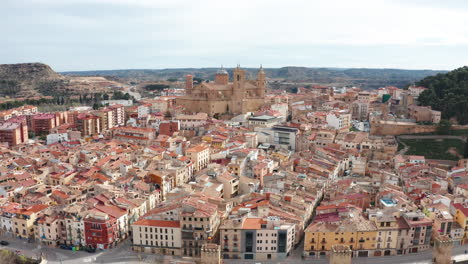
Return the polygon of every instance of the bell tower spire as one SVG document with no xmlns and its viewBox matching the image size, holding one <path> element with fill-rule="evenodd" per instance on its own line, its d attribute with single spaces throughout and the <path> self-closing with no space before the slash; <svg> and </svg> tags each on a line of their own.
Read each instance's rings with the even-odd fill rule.
<svg viewBox="0 0 468 264">
<path fill-rule="evenodd" d="M 266 88 L 266 75 L 263 69 L 262 65 L 260 65 L 260 68 L 257 74 L 257 95 L 260 97 L 264 97 Z"/>
</svg>

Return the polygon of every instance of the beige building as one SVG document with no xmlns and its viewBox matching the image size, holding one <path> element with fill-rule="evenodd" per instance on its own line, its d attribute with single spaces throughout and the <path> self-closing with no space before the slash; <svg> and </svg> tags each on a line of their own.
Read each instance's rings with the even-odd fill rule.
<svg viewBox="0 0 468 264">
<path fill-rule="evenodd" d="M 137 251 L 149 253 L 154 253 L 166 255 L 180 255 L 180 251 L 182 244 L 181 230 L 179 221 L 171 220 L 162 220 L 142 219 L 132 224 L 133 236 L 133 249 Z"/>
<path fill-rule="evenodd" d="M 19 209 L 15 212 L 17 217 L 12 218 L 13 226 L 13 231 L 16 236 L 23 238 L 34 238 L 35 234 L 34 225 L 39 213 L 49 207 L 48 205 L 40 204 L 29 207 L 31 208 L 25 208 Z"/>
<path fill-rule="evenodd" d="M 240 69 L 239 66 L 233 70 L 233 82 L 229 82 L 229 76 L 228 72 L 222 69 L 217 72 L 214 82 L 204 82 L 194 87 L 190 75 L 187 79 L 186 86 L 186 96 L 176 99 L 176 104 L 183 106 L 189 111 L 194 112 L 201 112 L 206 113 L 211 116 L 218 114 L 230 113 L 237 114 L 256 111 L 263 105 L 265 100 L 266 78 L 265 73 L 261 67 L 255 80 L 247 80 L 245 70 Z"/>
<path fill-rule="evenodd" d="M 201 145 L 197 145 L 186 150 L 186 154 L 194 164 L 194 170 L 195 172 L 200 170 L 204 168 L 208 165 L 210 158 L 210 148 L 207 146 Z"/>
<path fill-rule="evenodd" d="M 114 123 L 114 118 L 113 111 L 110 109 L 102 109 L 104 110 L 95 111 L 93 114 L 99 117 L 100 121 L 101 130 L 104 131 L 105 131 L 112 128 Z"/>
<path fill-rule="evenodd" d="M 381 256 L 396 255 L 397 251 L 398 233 L 398 224 L 397 219 L 392 211 L 378 211 L 377 214 L 370 220 L 373 220 L 377 228 L 376 243 L 376 248 L 374 252 L 374 256 Z"/>
</svg>

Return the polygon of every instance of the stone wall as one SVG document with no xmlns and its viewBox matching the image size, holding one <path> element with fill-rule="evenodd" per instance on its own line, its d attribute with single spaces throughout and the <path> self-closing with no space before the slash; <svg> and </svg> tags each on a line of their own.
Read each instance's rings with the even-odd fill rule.
<svg viewBox="0 0 468 264">
<path fill-rule="evenodd" d="M 415 123 L 409 122 L 388 121 L 384 121 L 380 120 L 381 121 L 376 121 L 371 123 L 371 127 L 370 132 L 371 135 L 398 135 L 407 134 L 428 133 L 434 132 L 437 130 L 437 126 L 427 125 L 419 125 Z"/>
</svg>

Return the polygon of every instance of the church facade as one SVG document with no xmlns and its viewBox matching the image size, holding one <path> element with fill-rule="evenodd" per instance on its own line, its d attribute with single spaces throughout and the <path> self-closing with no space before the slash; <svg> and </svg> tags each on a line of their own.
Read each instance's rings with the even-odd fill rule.
<svg viewBox="0 0 468 264">
<path fill-rule="evenodd" d="M 229 81 L 229 73 L 223 69 L 219 70 L 215 76 L 215 81 L 202 82 L 194 87 L 193 76 L 187 74 L 185 86 L 186 95 L 176 99 L 176 104 L 183 106 L 190 112 L 201 112 L 206 113 L 211 116 L 228 113 L 233 114 L 240 114 L 257 110 L 262 107 L 265 101 L 266 79 L 265 73 L 261 67 L 258 73 L 256 80 L 246 80 L 246 72 L 238 66 L 233 71 L 232 82 Z"/>
</svg>

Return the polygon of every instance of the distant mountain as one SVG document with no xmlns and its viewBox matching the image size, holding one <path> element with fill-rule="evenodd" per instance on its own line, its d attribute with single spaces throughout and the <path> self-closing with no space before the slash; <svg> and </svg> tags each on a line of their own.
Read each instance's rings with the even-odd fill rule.
<svg viewBox="0 0 468 264">
<path fill-rule="evenodd" d="M 418 99 L 421 105 L 431 106 L 432 109 L 442 111 L 442 117 L 446 119 L 456 118 L 460 124 L 468 124 L 468 66 L 465 66 L 444 74 L 438 74 L 434 76 L 427 77 L 418 82 L 417 85 L 427 87 L 428 89 L 421 93 Z"/>
<path fill-rule="evenodd" d="M 0 96 L 28 96 L 39 95 L 41 89 L 48 89 L 46 87 L 58 85 L 65 81 L 66 77 L 62 76 L 51 69 L 48 65 L 40 63 L 22 63 L 20 64 L 0 64 Z"/>
<path fill-rule="evenodd" d="M 326 85 L 353 85 L 362 87 L 366 89 L 372 89 L 390 85 L 399 87 L 403 87 L 420 80 L 423 78 L 440 73 L 444 73 L 447 71 L 419 70 L 389 69 L 346 68 L 318 68 L 296 67 L 284 67 L 280 68 L 266 68 L 265 72 L 270 79 Z M 218 68 L 182 68 L 178 69 L 140 69 L 118 70 L 82 71 L 63 72 L 64 75 L 93 76 L 110 76 L 125 79 L 132 81 L 155 81 L 166 80 L 170 78 L 177 78 L 182 80 L 185 75 L 190 74 L 203 79 L 213 79 Z M 254 68 L 246 68 L 249 77 L 254 78 L 258 70 Z M 232 69 L 226 69 L 230 74 L 232 77 Z"/>
</svg>

